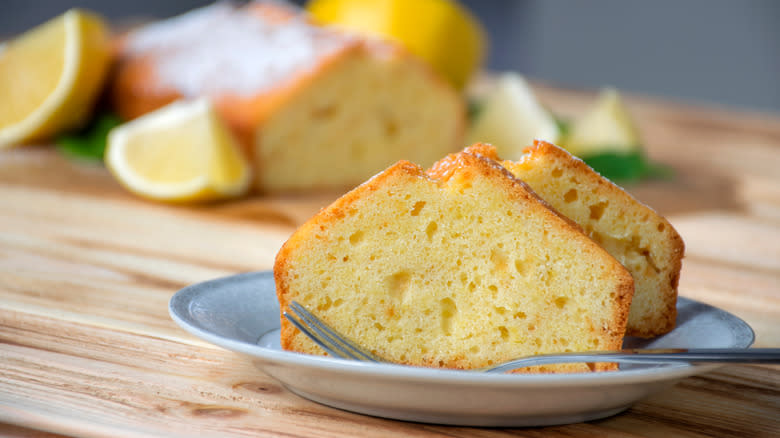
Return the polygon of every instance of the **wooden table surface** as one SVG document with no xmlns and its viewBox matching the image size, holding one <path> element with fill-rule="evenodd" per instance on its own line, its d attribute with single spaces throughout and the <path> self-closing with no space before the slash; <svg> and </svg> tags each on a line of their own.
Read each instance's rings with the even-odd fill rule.
<svg viewBox="0 0 780 438">
<path fill-rule="evenodd" d="M 242 357 L 194 338 L 176 326 L 166 312 L 170 295 L 186 285 L 231 274 L 271 268 L 276 251 L 295 227 L 332 199 L 334 194 L 305 197 L 256 197 L 210 206 L 169 206 L 142 201 L 123 191 L 102 166 L 66 160 L 50 147 L 38 146 L 0 152 L 0 435 L 15 437 L 85 436 L 90 437 L 237 436 L 429 436 L 702 437 L 780 437 L 780 366 L 731 366 L 687 379 L 616 416 L 599 421 L 555 427 L 520 429 L 486 429 L 406 423 L 348 413 L 309 402 L 288 392 Z M 687 251 L 680 283 L 680 294 L 726 309 L 747 321 L 756 330 L 756 347 L 780 347 L 780 115 L 752 113 L 628 96 L 626 102 L 640 125 L 650 157 L 673 167 L 677 175 L 672 180 L 645 182 L 628 190 L 667 216 L 686 241 Z M 576 114 L 592 101 L 592 93 L 536 86 L 542 101 L 562 114 Z"/>
</svg>

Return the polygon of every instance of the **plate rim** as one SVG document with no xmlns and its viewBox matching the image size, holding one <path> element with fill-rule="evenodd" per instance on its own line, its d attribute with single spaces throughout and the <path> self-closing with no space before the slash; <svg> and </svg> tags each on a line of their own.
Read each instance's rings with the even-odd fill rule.
<svg viewBox="0 0 780 438">
<path fill-rule="evenodd" d="M 718 368 L 719 364 L 678 364 L 593 373 L 520 374 L 492 374 L 461 370 L 444 369 L 393 364 L 377 364 L 344 359 L 310 355 L 269 348 L 230 338 L 208 331 L 190 322 L 186 316 L 180 315 L 179 309 L 188 308 L 181 304 L 192 302 L 192 297 L 214 292 L 213 285 L 230 281 L 245 281 L 256 277 L 273 276 L 273 272 L 268 270 L 239 273 L 191 284 L 177 291 L 169 300 L 168 308 L 170 317 L 183 329 L 196 337 L 230 351 L 245 354 L 268 363 L 276 363 L 309 368 L 315 368 L 321 371 L 348 373 L 366 378 L 391 378 L 430 383 L 463 384 L 485 386 L 557 387 L 575 385 L 579 386 L 633 384 L 655 381 L 676 379 Z M 679 299 L 705 305 L 727 314 L 749 331 L 749 342 L 742 348 L 749 348 L 755 340 L 755 332 L 747 322 L 727 311 L 691 298 L 679 297 Z"/>
</svg>

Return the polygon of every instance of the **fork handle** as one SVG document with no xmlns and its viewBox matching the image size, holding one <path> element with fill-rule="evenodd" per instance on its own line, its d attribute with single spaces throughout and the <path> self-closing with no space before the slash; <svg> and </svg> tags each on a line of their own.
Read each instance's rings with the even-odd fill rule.
<svg viewBox="0 0 780 438">
<path fill-rule="evenodd" d="M 728 348 L 724 349 L 628 349 L 611 351 L 578 352 L 541 355 L 513 360 L 482 370 L 493 373 L 501 373 L 529 366 L 566 363 L 585 362 L 649 363 L 674 363 L 678 362 L 691 363 L 738 363 L 761 364 L 780 364 L 780 348 L 767 348 L 739 349 Z"/>
</svg>

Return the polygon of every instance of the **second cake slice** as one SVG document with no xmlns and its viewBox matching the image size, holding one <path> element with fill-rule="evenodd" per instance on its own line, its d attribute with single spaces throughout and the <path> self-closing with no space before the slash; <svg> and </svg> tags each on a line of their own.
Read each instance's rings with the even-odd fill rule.
<svg viewBox="0 0 780 438">
<path fill-rule="evenodd" d="M 527 183 L 542 198 L 560 212 L 579 224 L 588 235 L 601 245 L 630 271 L 635 281 L 635 292 L 628 319 L 627 335 L 645 337 L 657 336 L 671 331 L 675 327 L 677 290 L 684 249 L 682 238 L 666 219 L 596 172 L 581 160 L 555 145 L 542 141 L 536 141 L 517 162 L 507 161 L 501 162 L 513 175 Z M 493 146 L 482 144 L 473 146 L 466 150 L 497 160 Z"/>
</svg>

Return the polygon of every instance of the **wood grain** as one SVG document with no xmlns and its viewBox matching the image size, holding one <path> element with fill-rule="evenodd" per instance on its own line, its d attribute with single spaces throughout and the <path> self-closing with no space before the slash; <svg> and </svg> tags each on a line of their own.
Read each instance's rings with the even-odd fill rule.
<svg viewBox="0 0 780 438">
<path fill-rule="evenodd" d="M 50 147 L 44 145 L 0 152 L 0 436 L 22 437 L 84 436 L 89 437 L 196 436 L 381 437 L 385 436 L 578 437 L 780 437 L 780 367 L 734 366 L 692 377 L 614 417 L 594 422 L 546 428 L 510 429 L 461 428 L 392 421 L 335 410 L 299 398 L 256 369 L 247 359 L 199 340 L 179 329 L 168 316 L 167 303 L 173 293 L 185 285 L 240 272 L 269 269 L 278 248 L 296 227 L 339 194 L 331 193 L 292 197 L 248 197 L 239 201 L 197 206 L 169 206 L 142 201 L 121 190 L 102 166 L 66 160 Z M 651 158 L 675 168 L 675 178 L 627 187 L 634 195 L 666 215 L 683 236 L 687 249 L 680 284 L 680 294 L 726 309 L 749 322 L 756 332 L 756 346 L 780 346 L 780 115 L 751 113 L 628 96 L 627 103 L 639 122 Z M 543 102 L 562 114 L 583 111 L 594 93 L 536 85 Z"/>
</svg>

